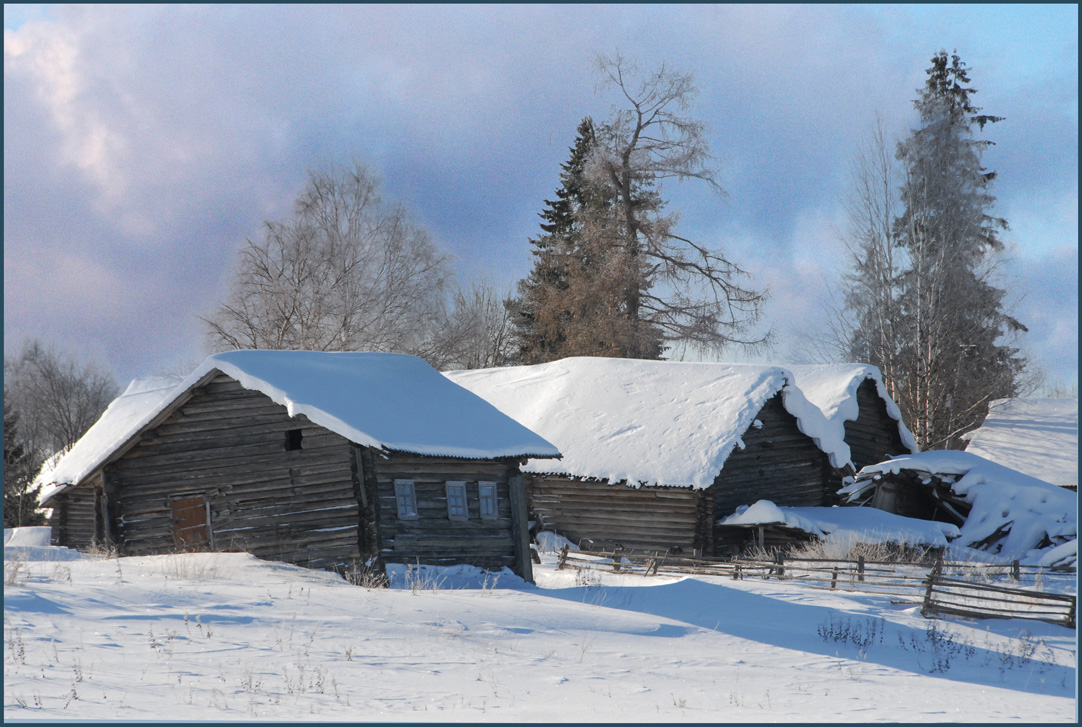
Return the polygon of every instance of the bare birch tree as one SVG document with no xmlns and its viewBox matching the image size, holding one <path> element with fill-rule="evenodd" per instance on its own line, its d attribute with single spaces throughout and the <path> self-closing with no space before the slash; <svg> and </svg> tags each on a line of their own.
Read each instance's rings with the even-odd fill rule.
<svg viewBox="0 0 1082 727">
<path fill-rule="evenodd" d="M 283 222 L 266 222 L 261 240 L 247 240 L 240 252 L 228 299 L 205 319 L 209 346 L 214 350 L 247 348 L 260 349 L 354 350 L 420 352 L 433 320 L 439 312 L 448 275 L 447 259 L 401 204 L 386 203 L 381 197 L 379 179 L 361 164 L 312 172 L 296 203 L 293 217 Z"/>
<path fill-rule="evenodd" d="M 19 414 L 18 434 L 34 471 L 51 454 L 68 451 L 97 420 L 109 404 L 119 393 L 119 387 L 112 373 L 94 362 L 80 362 L 71 356 L 36 340 L 26 342 L 18 356 L 5 360 L 5 397 Z"/>
<path fill-rule="evenodd" d="M 511 312 L 505 304 L 510 292 L 501 294 L 487 281 L 482 279 L 466 289 L 456 288 L 452 297 L 450 310 L 440 316 L 439 321 L 420 354 L 439 370 L 470 369 L 504 366 L 513 362 L 515 351 L 512 335 Z"/>
<path fill-rule="evenodd" d="M 838 331 L 839 347 L 847 360 L 875 363 L 883 374 L 885 383 L 892 398 L 896 396 L 895 382 L 899 341 L 900 310 L 897 298 L 903 252 L 897 249 L 893 235 L 894 221 L 898 214 L 898 183 L 896 166 L 881 118 L 877 122 L 870 138 L 849 162 L 851 190 L 844 204 L 848 225 L 842 237 L 850 260 L 850 268 L 843 278 L 846 315 L 841 316 Z"/>
</svg>

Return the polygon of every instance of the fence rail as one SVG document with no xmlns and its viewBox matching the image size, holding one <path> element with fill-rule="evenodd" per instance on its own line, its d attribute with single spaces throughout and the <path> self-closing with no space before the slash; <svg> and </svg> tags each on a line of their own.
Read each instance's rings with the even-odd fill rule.
<svg viewBox="0 0 1082 727">
<path fill-rule="evenodd" d="M 666 575 L 702 575 L 725 576 L 735 579 L 756 578 L 799 581 L 815 588 L 862 592 L 890 596 L 901 602 L 920 604 L 923 616 L 954 615 L 979 618 L 1020 618 L 1047 621 L 1076 628 L 1076 596 L 1041 590 L 1040 585 L 1058 578 L 1075 578 L 1075 569 L 1051 569 L 1017 564 L 997 565 L 937 561 L 933 564 L 868 561 L 861 557 L 854 561 L 825 559 L 789 558 L 778 552 L 774 560 L 712 558 L 629 551 L 571 551 L 566 545 L 560 552 L 556 568 L 597 569 L 644 576 Z M 1007 577 L 1020 586 L 1010 587 L 984 581 L 997 577 Z M 1025 581 L 1033 582 L 1033 588 L 1021 588 Z"/>
</svg>

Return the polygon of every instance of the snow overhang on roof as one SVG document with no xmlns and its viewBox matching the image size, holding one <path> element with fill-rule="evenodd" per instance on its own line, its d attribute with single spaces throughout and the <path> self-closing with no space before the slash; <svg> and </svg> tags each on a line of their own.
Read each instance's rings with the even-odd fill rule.
<svg viewBox="0 0 1082 727">
<path fill-rule="evenodd" d="M 99 419 L 75 444 L 67 453 L 55 455 L 47 460 L 33 483 L 41 488 L 39 501 L 43 504 L 68 486 L 80 482 L 95 471 L 110 453 L 125 442 L 130 437 L 130 433 L 176 389 L 180 381 L 180 377 L 149 377 L 133 380 L 122 394 L 110 403 Z"/>
<path fill-rule="evenodd" d="M 108 436 L 93 437 L 76 467 L 67 467 L 67 456 L 57 466 L 63 477 L 53 481 L 59 484 L 76 484 L 104 464 L 110 456 L 149 424 L 184 399 L 187 392 L 218 371 L 238 381 L 245 388 L 262 393 L 285 407 L 290 417 L 301 415 L 355 443 L 376 448 L 426 455 L 473 459 L 519 458 L 558 458 L 560 454 L 556 447 L 477 396 L 446 379 L 420 358 L 401 354 L 378 353 L 241 350 L 211 355 L 190 375 L 156 403 L 110 428 Z"/>
<path fill-rule="evenodd" d="M 804 365 L 785 365 L 795 375 L 797 385 L 808 399 L 819 408 L 827 419 L 842 427 L 845 421 L 855 421 L 859 415 L 859 406 L 857 398 L 857 390 L 864 381 L 871 380 L 875 382 L 878 395 L 884 402 L 888 415 L 897 422 L 900 437 L 903 445 L 913 453 L 918 451 L 915 437 L 903 422 L 900 409 L 887 392 L 880 370 L 871 364 L 840 364 Z"/>
<path fill-rule="evenodd" d="M 566 359 L 539 365 L 452 372 L 444 375 L 494 404 L 497 408 L 556 444 L 564 455 L 559 462 L 528 461 L 523 470 L 639 485 L 705 488 L 711 486 L 733 449 L 744 446 L 741 438 L 767 401 L 780 392 L 784 407 L 796 418 L 800 431 L 812 438 L 836 468 L 849 464 L 850 451 L 840 435 L 792 383 L 793 375 L 781 367 L 744 364 L 656 361 L 584 357 Z"/>
</svg>

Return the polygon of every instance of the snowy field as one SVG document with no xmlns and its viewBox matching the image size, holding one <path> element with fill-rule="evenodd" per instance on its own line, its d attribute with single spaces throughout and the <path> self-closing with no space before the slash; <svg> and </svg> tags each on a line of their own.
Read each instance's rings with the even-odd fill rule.
<svg viewBox="0 0 1082 727">
<path fill-rule="evenodd" d="M 409 578 L 391 589 L 368 589 L 348 584 L 334 574 L 257 560 L 245 554 L 202 554 L 92 559 L 63 549 L 30 547 L 5 551 L 4 720 L 156 720 L 564 722 L 798 721 L 803 722 L 1074 722 L 1076 715 L 1076 631 L 1054 625 L 1028 621 L 925 620 L 913 604 L 894 604 L 885 596 L 842 594 L 779 581 L 626 576 L 554 569 L 555 554 L 544 554 L 534 587 L 507 573 L 497 579 L 466 568 Z"/>
</svg>

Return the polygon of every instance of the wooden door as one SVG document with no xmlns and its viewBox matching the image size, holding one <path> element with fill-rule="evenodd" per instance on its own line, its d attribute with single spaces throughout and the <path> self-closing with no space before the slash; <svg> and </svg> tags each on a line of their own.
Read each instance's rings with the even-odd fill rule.
<svg viewBox="0 0 1082 727">
<path fill-rule="evenodd" d="M 209 549 L 209 534 L 207 504 L 204 495 L 198 495 L 171 501 L 174 539 L 177 550 L 183 552 L 205 551 Z"/>
</svg>

